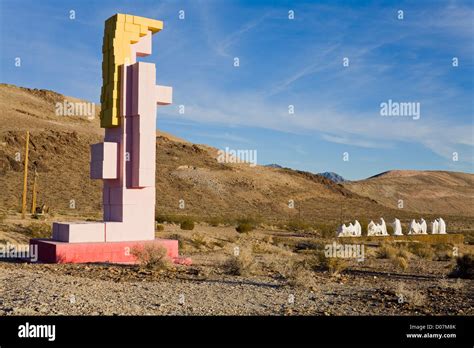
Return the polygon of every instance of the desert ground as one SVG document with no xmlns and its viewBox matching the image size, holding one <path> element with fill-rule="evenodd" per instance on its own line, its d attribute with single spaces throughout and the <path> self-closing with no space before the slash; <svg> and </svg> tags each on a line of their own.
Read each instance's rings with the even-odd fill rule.
<svg viewBox="0 0 474 348">
<path fill-rule="evenodd" d="M 243 233 L 237 232 L 234 226 L 195 224 L 194 230 L 182 230 L 179 224 L 161 223 L 155 235 L 159 238 L 174 238 L 180 241 L 181 253 L 194 261 L 191 266 L 174 265 L 159 261 L 139 265 L 75 264 L 39 264 L 10 260 L 0 261 L 0 315 L 250 315 L 473 315 L 474 280 L 448 276 L 457 265 L 452 250 L 457 246 L 460 254 L 472 253 L 472 246 L 467 245 L 408 242 L 385 242 L 381 236 L 364 242 L 364 260 L 348 259 L 325 259 L 320 257 L 325 245 L 331 244 L 335 239 L 322 237 L 317 231 L 309 230 L 296 231 L 267 226 L 258 226 L 253 230 Z M 29 222 L 18 215 L 4 219 L 0 235 L 0 243 L 27 243 L 29 237 L 47 234 L 49 221 Z M 235 256 L 236 246 L 239 255 Z"/>
<path fill-rule="evenodd" d="M 407 171 L 391 170 L 363 180 L 337 183 L 317 174 L 290 169 L 240 163 L 218 163 L 216 149 L 204 144 L 195 144 L 163 132 L 157 132 L 156 187 L 156 237 L 179 239 L 181 254 L 194 260 L 192 266 L 170 265 L 157 249 L 140 258 L 142 262 L 136 265 L 75 264 L 40 264 L 5 258 L 0 258 L 0 315 L 93 314 L 122 315 L 131 314 L 170 315 L 188 314 L 205 315 L 412 315 L 473 315 L 473 290 L 472 260 L 474 237 L 474 174 L 440 171 Z M 96 221 L 101 219 L 101 182 L 89 180 L 89 146 L 102 140 L 103 134 L 98 118 L 56 116 L 54 103 L 80 100 L 51 91 L 0 84 L 0 247 L 9 244 L 28 244 L 29 238 L 49 238 L 53 221 Z M 360 221 L 365 235 L 368 221 L 384 217 L 388 223 L 399 217 L 405 234 L 411 219 L 424 218 L 428 223 L 441 216 L 447 222 L 448 236 L 335 238 L 336 228 L 342 223 Z M 20 215 L 25 137 L 26 130 L 30 131 L 27 208 L 32 206 L 33 172 L 37 172 L 37 205 L 47 207 L 44 214 L 28 214 L 23 220 Z M 363 260 L 355 257 L 326 257 L 326 248 L 336 243 L 364 247 Z"/>
</svg>

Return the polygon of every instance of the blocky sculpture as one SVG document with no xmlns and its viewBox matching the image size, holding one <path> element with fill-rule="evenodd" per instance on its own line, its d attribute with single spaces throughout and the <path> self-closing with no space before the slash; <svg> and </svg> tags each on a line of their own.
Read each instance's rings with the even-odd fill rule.
<svg viewBox="0 0 474 348">
<path fill-rule="evenodd" d="M 151 54 L 152 46 L 152 35 L 163 29 L 163 22 L 131 15 L 117 14 L 105 21 L 102 70 L 103 82 L 101 94 L 101 127 L 105 128 L 105 141 L 91 146 L 90 178 L 103 180 L 103 222 L 53 223 L 53 241 L 31 241 L 44 249 L 51 249 L 56 245 L 56 263 L 61 256 L 64 262 L 85 262 L 98 261 L 133 262 L 133 257 L 130 253 L 130 248 L 149 243 L 155 243 L 168 248 L 168 255 L 177 262 L 190 262 L 178 258 L 177 241 L 155 240 L 155 184 L 156 110 L 157 105 L 169 105 L 172 101 L 172 88 L 156 85 L 156 76 L 155 65 L 151 63 L 136 62 L 137 57 L 143 57 Z M 89 251 L 87 255 L 77 247 L 83 247 Z M 62 248 L 62 255 L 57 251 Z"/>
</svg>

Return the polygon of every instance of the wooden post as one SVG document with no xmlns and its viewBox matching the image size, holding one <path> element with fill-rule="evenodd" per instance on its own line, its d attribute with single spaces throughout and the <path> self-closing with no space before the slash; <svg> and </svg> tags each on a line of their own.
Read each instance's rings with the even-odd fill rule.
<svg viewBox="0 0 474 348">
<path fill-rule="evenodd" d="M 27 131 L 26 134 L 25 156 L 24 167 L 24 178 L 23 187 L 22 208 L 22 216 L 23 220 L 25 218 L 26 210 L 26 203 L 27 187 L 28 167 L 28 163 L 29 143 L 29 131 Z"/>
<path fill-rule="evenodd" d="M 31 213 L 34 214 L 36 213 L 36 208 L 37 190 L 37 178 L 38 176 L 36 168 L 35 167 L 34 176 L 33 190 L 32 197 L 32 202 Z"/>
</svg>

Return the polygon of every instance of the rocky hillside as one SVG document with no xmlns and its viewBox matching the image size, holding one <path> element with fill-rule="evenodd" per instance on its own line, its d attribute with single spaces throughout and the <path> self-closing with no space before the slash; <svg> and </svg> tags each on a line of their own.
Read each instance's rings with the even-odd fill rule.
<svg viewBox="0 0 474 348">
<path fill-rule="evenodd" d="M 402 200 L 404 209 L 421 213 L 448 214 L 470 216 L 474 216 L 474 175 L 466 173 L 441 171 L 408 171 L 394 170 L 379 174 L 368 179 L 354 182 L 345 183 L 344 187 L 358 194 L 372 199 L 388 207 L 397 208 L 399 200 Z"/>
<path fill-rule="evenodd" d="M 322 176 L 290 169 L 261 166 L 252 167 L 245 164 L 223 164 L 217 162 L 217 149 L 204 145 L 193 144 L 168 134 L 157 132 L 157 200 L 156 205 L 158 214 L 186 214 L 204 217 L 259 217 L 265 220 L 279 221 L 299 218 L 318 223 L 337 222 L 341 219 L 376 219 L 381 216 L 408 219 L 413 215 L 408 210 L 447 213 L 446 206 L 451 206 L 449 213 L 473 215 L 467 208 L 472 201 L 473 184 L 472 175 L 457 173 L 444 173 L 433 187 L 432 173 L 423 173 L 405 178 L 379 177 L 356 183 L 338 184 Z M 80 215 L 87 214 L 100 216 L 101 198 L 101 182 L 89 180 L 89 144 L 101 141 L 103 131 L 99 126 L 98 119 L 78 116 L 56 116 L 55 105 L 66 100 L 79 101 L 51 91 L 36 90 L 1 84 L 0 91 L 0 210 L 18 210 L 21 198 L 25 131 L 30 130 L 30 173 L 29 177 L 30 197 L 34 167 L 38 171 L 39 203 L 45 203 L 55 212 Z M 399 197 L 406 198 L 406 209 L 398 210 L 392 201 Z M 184 199 L 185 209 L 179 209 L 180 199 Z M 76 204 L 74 209 L 69 208 L 71 200 Z M 294 208 L 289 207 L 289 201 L 294 201 Z M 416 195 L 409 199 L 409 194 L 417 191 Z"/>
</svg>

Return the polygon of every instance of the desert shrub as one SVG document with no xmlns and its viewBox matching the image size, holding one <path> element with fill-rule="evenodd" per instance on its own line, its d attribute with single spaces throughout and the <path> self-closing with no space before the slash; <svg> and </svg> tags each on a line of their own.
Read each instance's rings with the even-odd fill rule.
<svg viewBox="0 0 474 348">
<path fill-rule="evenodd" d="M 254 259 L 250 253 L 244 250 L 241 250 L 238 256 L 234 255 L 230 257 L 222 263 L 221 267 L 225 274 L 239 276 L 243 276 L 248 275 L 253 273 L 256 265 Z"/>
<path fill-rule="evenodd" d="M 409 251 L 405 249 L 401 246 L 399 246 L 397 252 L 396 256 L 399 257 L 405 258 L 405 259 L 409 260 L 411 255 Z"/>
<path fill-rule="evenodd" d="M 322 224 L 315 224 L 315 228 L 320 234 L 323 238 L 333 238 L 335 235 L 338 226 L 334 224 L 326 224 L 320 223 Z"/>
<path fill-rule="evenodd" d="M 164 225 L 160 224 L 156 224 L 156 231 L 160 231 L 158 232 L 164 231 Z"/>
<path fill-rule="evenodd" d="M 398 250 L 393 245 L 386 243 L 382 243 L 377 250 L 377 257 L 383 259 L 392 259 L 396 257 Z"/>
<path fill-rule="evenodd" d="M 408 269 L 408 263 L 407 258 L 400 256 L 395 256 L 395 257 L 390 260 L 392 260 L 392 264 L 397 268 L 404 270 Z"/>
<path fill-rule="evenodd" d="M 402 304 L 403 303 L 407 303 L 411 304 L 415 306 L 421 306 L 425 303 L 426 299 L 426 296 L 421 292 L 415 289 L 408 289 L 406 288 L 404 283 L 399 283 L 396 288 L 394 292 L 395 294 L 398 298 L 398 302 Z"/>
<path fill-rule="evenodd" d="M 434 257 L 434 253 L 430 246 L 422 243 L 412 243 L 409 247 L 410 251 L 415 255 L 421 258 L 422 258 L 430 260 Z"/>
<path fill-rule="evenodd" d="M 474 279 L 474 255 L 470 254 L 466 254 L 461 257 L 456 258 L 456 264 L 449 276 L 452 277 L 467 279 Z"/>
<path fill-rule="evenodd" d="M 131 254 L 136 257 L 140 265 L 145 267 L 149 269 L 158 270 L 165 270 L 170 268 L 172 264 L 171 260 L 167 255 L 167 250 L 165 247 L 152 244 L 147 244 L 142 247 L 135 247 L 131 249 Z"/>
<path fill-rule="evenodd" d="M 251 231 L 254 229 L 254 225 L 250 223 L 246 222 L 242 222 L 244 223 L 239 223 L 237 227 L 236 226 L 236 231 L 240 233 L 246 233 Z"/>
<path fill-rule="evenodd" d="M 208 247 L 209 243 L 209 241 L 207 237 L 199 233 L 194 233 L 191 238 L 191 242 L 194 247 L 198 249 L 202 249 Z"/>
<path fill-rule="evenodd" d="M 2 212 L 1 214 L 0 212 L 0 223 L 4 223 L 4 222 L 6 218 L 6 214 Z"/>
<path fill-rule="evenodd" d="M 319 267 L 320 267 L 324 270 L 329 271 L 330 274 L 334 276 L 339 274 L 343 272 L 347 267 L 348 265 L 346 260 L 342 258 L 338 257 L 326 257 L 326 255 L 322 252 L 318 254 Z"/>
<path fill-rule="evenodd" d="M 287 281 L 289 285 L 293 287 L 297 287 L 309 289 L 315 289 L 317 286 L 317 282 L 314 276 L 314 272 L 303 267 L 296 266 L 292 268 L 289 272 L 287 276 Z"/>
<path fill-rule="evenodd" d="M 180 223 L 180 228 L 183 230 L 193 230 L 195 226 L 193 221 L 188 219 L 185 220 Z"/>
</svg>

